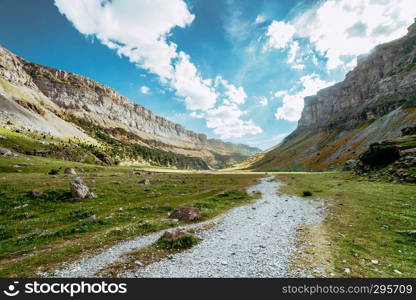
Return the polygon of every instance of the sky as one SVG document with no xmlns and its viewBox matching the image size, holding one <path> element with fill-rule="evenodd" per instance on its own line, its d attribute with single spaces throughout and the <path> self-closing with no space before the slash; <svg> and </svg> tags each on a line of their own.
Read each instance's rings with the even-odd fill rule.
<svg viewBox="0 0 416 300">
<path fill-rule="evenodd" d="M 275 145 L 296 128 L 303 106 L 303 98 L 342 80 L 347 72 L 354 68 L 357 56 L 368 53 L 377 45 L 403 36 L 416 16 L 416 0 L 199 0 L 0 0 L 0 44 L 27 60 L 86 76 L 113 88 L 133 101 L 147 107 L 157 114 L 196 132 L 204 133 L 211 137 L 266 149 Z"/>
</svg>

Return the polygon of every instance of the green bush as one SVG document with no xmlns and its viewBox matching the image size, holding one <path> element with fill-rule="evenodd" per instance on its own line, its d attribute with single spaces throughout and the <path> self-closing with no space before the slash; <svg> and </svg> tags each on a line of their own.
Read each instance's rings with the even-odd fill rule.
<svg viewBox="0 0 416 300">
<path fill-rule="evenodd" d="M 382 166 L 387 165 L 395 161 L 400 158 L 399 151 L 396 146 L 387 144 L 382 144 L 377 143 L 370 145 L 369 149 L 361 154 L 359 158 L 364 165 L 368 165 L 373 167 L 378 166 Z"/>
<path fill-rule="evenodd" d="M 156 245 L 161 248 L 164 249 L 187 249 L 193 246 L 198 243 L 198 239 L 194 236 L 190 234 L 187 234 L 171 241 L 167 241 L 162 237 L 157 240 Z"/>
<path fill-rule="evenodd" d="M 48 174 L 51 175 L 55 175 L 59 174 L 59 170 L 55 169 L 53 169 L 49 171 Z"/>
</svg>

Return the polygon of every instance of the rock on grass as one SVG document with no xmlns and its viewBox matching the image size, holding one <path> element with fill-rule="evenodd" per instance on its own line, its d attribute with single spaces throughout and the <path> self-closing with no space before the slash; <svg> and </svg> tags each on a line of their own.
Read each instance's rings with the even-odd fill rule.
<svg viewBox="0 0 416 300">
<path fill-rule="evenodd" d="M 97 198 L 96 194 L 95 194 L 91 192 L 90 191 L 88 187 L 83 181 L 81 177 L 75 177 L 70 183 L 70 187 L 71 193 L 73 198 L 77 199 L 96 198 Z"/>
</svg>

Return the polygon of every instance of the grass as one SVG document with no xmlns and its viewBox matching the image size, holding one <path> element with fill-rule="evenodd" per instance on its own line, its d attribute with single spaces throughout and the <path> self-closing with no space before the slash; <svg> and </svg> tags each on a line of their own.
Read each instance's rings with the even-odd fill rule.
<svg viewBox="0 0 416 300">
<path fill-rule="evenodd" d="M 118 241 L 139 235 L 179 225 L 167 218 L 170 210 L 177 206 L 184 205 L 201 208 L 201 220 L 205 220 L 217 215 L 233 207 L 247 203 L 253 199 L 245 193 L 245 187 L 253 184 L 255 179 L 262 175 L 246 175 L 174 173 L 155 173 L 143 175 L 131 175 L 133 169 L 125 167 L 104 167 L 38 157 L 22 155 L 16 158 L 0 158 L 0 277 L 15 277 L 38 276 L 37 271 L 47 271 L 64 261 L 75 259 L 81 255 L 91 255 L 99 248 L 111 245 Z M 73 176 L 63 174 L 64 167 L 74 167 L 91 189 L 98 195 L 98 199 L 88 199 L 77 202 L 69 201 L 69 182 Z M 144 178 L 150 179 L 151 185 L 144 185 L 137 183 Z M 33 196 L 32 190 L 39 190 L 44 193 L 40 196 Z M 47 175 L 52 170 L 59 170 L 58 175 Z"/>
<path fill-rule="evenodd" d="M 346 172 L 333 173 L 295 174 L 278 174 L 277 179 L 287 183 L 280 192 L 302 196 L 304 191 L 310 191 L 314 198 L 324 199 L 328 208 L 328 214 L 321 227 L 326 231 L 326 237 L 331 246 L 331 260 L 337 276 L 354 277 L 416 277 L 416 237 L 402 232 L 416 229 L 416 184 L 397 184 L 369 181 L 363 178 L 354 176 Z M 351 268 L 351 274 L 344 273 L 344 268 Z M 378 260 L 380 264 L 373 264 L 370 260 Z M 402 274 L 398 274 L 393 271 L 399 270 Z M 315 254 L 319 256 L 319 249 L 317 249 Z"/>
<path fill-rule="evenodd" d="M 162 237 L 157 240 L 156 245 L 157 246 L 162 249 L 186 249 L 190 248 L 198 243 L 198 239 L 194 236 L 191 234 L 187 234 L 171 241 L 167 241 Z"/>
</svg>

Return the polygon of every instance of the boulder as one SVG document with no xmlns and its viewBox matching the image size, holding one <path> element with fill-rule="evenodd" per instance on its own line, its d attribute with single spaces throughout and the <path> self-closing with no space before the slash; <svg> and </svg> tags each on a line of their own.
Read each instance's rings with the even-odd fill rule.
<svg viewBox="0 0 416 300">
<path fill-rule="evenodd" d="M 88 187 L 83 181 L 81 177 L 75 177 L 70 183 L 70 187 L 71 193 L 73 198 L 78 199 L 95 198 L 97 197 L 94 193 L 90 192 Z"/>
<path fill-rule="evenodd" d="M 4 136 L 0 135 L 0 140 L 5 140 L 8 139 Z"/>
<path fill-rule="evenodd" d="M 74 175 L 76 175 L 77 174 L 74 168 L 66 168 L 64 171 L 65 174 Z"/>
<path fill-rule="evenodd" d="M 4 148 L 0 148 L 0 156 L 13 156 L 12 150 L 11 152 L 9 149 Z"/>
<path fill-rule="evenodd" d="M 174 209 L 174 211 L 170 214 L 169 218 L 173 219 L 177 219 L 183 221 L 187 221 L 199 219 L 201 216 L 200 210 L 196 208 L 190 207 L 178 207 Z"/>
<path fill-rule="evenodd" d="M 416 154 L 416 148 L 411 148 L 409 149 L 401 150 L 400 152 L 400 156 L 404 156 Z"/>
<path fill-rule="evenodd" d="M 149 185 L 150 183 L 151 182 L 147 179 L 143 179 L 138 182 L 140 184 Z"/>
<path fill-rule="evenodd" d="M 353 169 L 357 164 L 357 161 L 352 159 L 351 160 L 347 160 L 344 165 L 343 170 L 345 171 L 349 171 Z"/>
<path fill-rule="evenodd" d="M 416 133 L 416 126 L 412 127 L 409 127 L 401 129 L 402 135 L 403 136 L 411 135 L 415 135 Z"/>
<path fill-rule="evenodd" d="M 36 190 L 32 190 L 32 195 L 35 197 L 39 197 L 43 195 L 43 191 L 35 189 Z"/>
<path fill-rule="evenodd" d="M 164 232 L 164 233 L 161 238 L 165 241 L 168 242 L 172 242 L 184 236 L 189 235 L 189 233 L 185 231 L 179 229 L 172 231 L 168 231 Z"/>
<path fill-rule="evenodd" d="M 141 171 L 137 170 L 133 170 L 132 173 L 134 175 L 142 175 L 145 174 Z"/>
</svg>

